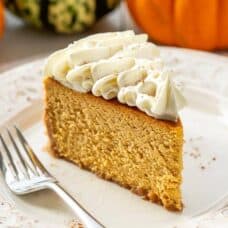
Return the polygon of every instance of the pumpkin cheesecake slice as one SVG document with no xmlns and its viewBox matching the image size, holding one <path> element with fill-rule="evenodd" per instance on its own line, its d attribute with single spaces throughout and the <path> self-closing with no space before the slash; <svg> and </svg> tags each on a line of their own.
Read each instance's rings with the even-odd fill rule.
<svg viewBox="0 0 228 228">
<path fill-rule="evenodd" d="M 45 106 L 44 119 L 50 143 L 50 150 L 56 156 L 72 162 L 80 167 L 88 170 L 107 180 L 111 180 L 149 200 L 163 205 L 166 209 L 178 211 L 182 210 L 181 186 L 182 178 L 181 174 L 183 166 L 182 162 L 183 128 L 178 113 L 185 103 L 184 99 L 172 80 L 171 73 L 164 68 L 163 63 L 159 56 L 159 49 L 153 44 L 147 41 L 146 34 L 136 35 L 131 31 L 124 32 L 104 33 L 89 36 L 71 44 L 66 48 L 53 53 L 47 60 L 44 73 Z"/>
</svg>

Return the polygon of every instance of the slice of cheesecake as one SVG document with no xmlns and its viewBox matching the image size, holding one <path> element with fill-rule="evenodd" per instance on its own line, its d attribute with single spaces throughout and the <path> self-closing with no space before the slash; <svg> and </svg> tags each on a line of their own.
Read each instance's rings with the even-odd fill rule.
<svg viewBox="0 0 228 228">
<path fill-rule="evenodd" d="M 183 133 L 182 125 L 177 113 L 184 103 L 181 94 L 172 81 L 169 72 L 163 69 L 162 62 L 159 58 L 159 51 L 153 44 L 146 42 L 146 35 L 136 35 L 130 31 L 125 32 L 98 34 L 78 41 L 63 49 L 51 55 L 46 63 L 44 84 L 45 94 L 45 110 L 44 119 L 50 141 L 50 148 L 53 154 L 70 161 L 92 172 L 105 179 L 113 181 L 127 188 L 147 199 L 161 204 L 168 209 L 178 211 L 182 209 L 181 190 L 181 185 Z"/>
</svg>

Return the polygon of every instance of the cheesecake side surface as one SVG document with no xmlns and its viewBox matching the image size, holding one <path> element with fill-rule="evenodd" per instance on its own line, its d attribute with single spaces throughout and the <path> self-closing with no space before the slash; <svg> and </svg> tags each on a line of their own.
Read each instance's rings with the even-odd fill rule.
<svg viewBox="0 0 228 228">
<path fill-rule="evenodd" d="M 80 167 L 90 171 L 105 179 L 113 181 L 120 185 L 130 189 L 134 192 L 151 201 L 162 204 L 166 209 L 179 211 L 183 208 L 180 188 L 182 180 L 181 174 L 182 168 L 183 129 L 180 120 L 173 122 L 155 119 L 149 116 L 137 109 L 126 106 L 114 100 L 110 101 L 94 96 L 90 93 L 80 93 L 67 88 L 48 76 L 44 80 L 45 102 L 45 108 L 44 119 L 50 141 L 50 146 L 51 150 L 54 155 L 70 161 L 76 164 Z"/>
</svg>

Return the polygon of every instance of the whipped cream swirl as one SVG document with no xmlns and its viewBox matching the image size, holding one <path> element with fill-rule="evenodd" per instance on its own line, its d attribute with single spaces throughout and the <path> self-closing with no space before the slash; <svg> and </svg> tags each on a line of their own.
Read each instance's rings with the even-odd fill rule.
<svg viewBox="0 0 228 228">
<path fill-rule="evenodd" d="M 71 44 L 66 48 L 53 53 L 48 59 L 45 68 L 44 76 L 52 77 L 64 85 L 76 91 L 84 93 L 91 92 L 96 96 L 101 96 L 107 100 L 117 98 L 121 103 L 136 107 L 150 116 L 160 119 L 164 119 L 174 121 L 178 120 L 178 112 L 185 104 L 185 100 L 171 79 L 172 73 L 164 69 L 162 60 L 160 58 L 159 49 L 153 44 L 147 41 L 147 35 L 143 34 L 139 35 L 135 35 L 133 31 L 127 31 L 123 32 L 119 32 L 103 33 L 92 35 Z"/>
</svg>

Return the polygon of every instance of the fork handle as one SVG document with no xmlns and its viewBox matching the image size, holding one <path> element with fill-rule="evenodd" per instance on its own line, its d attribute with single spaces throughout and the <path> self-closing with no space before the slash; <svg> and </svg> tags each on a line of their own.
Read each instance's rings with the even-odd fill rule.
<svg viewBox="0 0 228 228">
<path fill-rule="evenodd" d="M 84 208 L 70 195 L 58 184 L 56 183 L 47 183 L 47 187 L 52 190 L 56 192 L 75 213 L 79 218 L 86 228 L 105 228 L 105 226 L 103 225 L 95 218 Z"/>
</svg>

